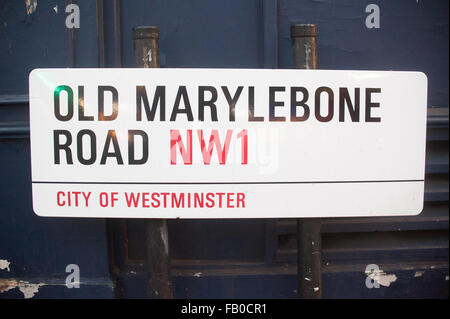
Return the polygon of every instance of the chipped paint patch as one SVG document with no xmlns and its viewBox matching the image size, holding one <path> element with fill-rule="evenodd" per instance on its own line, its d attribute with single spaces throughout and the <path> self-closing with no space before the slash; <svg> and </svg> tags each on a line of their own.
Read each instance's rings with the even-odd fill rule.
<svg viewBox="0 0 450 319">
<path fill-rule="evenodd" d="M 445 281 L 449 281 L 449 276 L 447 276 L 449 275 L 445 276 Z"/>
<path fill-rule="evenodd" d="M 381 271 L 379 275 L 378 280 L 379 284 L 386 287 L 389 287 L 391 283 L 395 282 L 397 279 L 396 275 L 394 274 L 387 274 Z"/>
<path fill-rule="evenodd" d="M 416 271 L 414 275 L 414 278 L 421 277 L 422 277 L 425 272 L 425 270 L 421 271 Z"/>
<path fill-rule="evenodd" d="M 202 276 L 202 272 L 196 272 L 198 273 L 194 273 L 193 276 L 193 277 L 197 277 L 198 278 Z"/>
<path fill-rule="evenodd" d="M 37 0 L 25 0 L 26 7 L 26 11 L 27 15 L 33 14 L 36 10 L 37 4 Z"/>
<path fill-rule="evenodd" d="M 373 280 L 381 285 L 385 287 L 389 287 L 391 284 L 397 280 L 397 278 L 395 274 L 388 274 L 383 271 L 384 270 L 378 269 L 380 270 L 371 271 L 373 272 L 366 271 L 366 275 Z"/>
<path fill-rule="evenodd" d="M 305 43 L 304 48 L 306 53 L 305 54 L 305 62 L 304 67 L 307 69 L 309 69 L 310 64 L 311 50 L 312 52 L 311 45 L 309 43 Z M 313 244 L 314 246 L 314 241 Z"/>
<path fill-rule="evenodd" d="M 45 285 L 44 283 L 40 283 L 34 284 L 24 281 L 20 281 L 19 284 L 19 290 L 24 294 L 24 298 L 26 299 L 33 298 L 35 294 L 39 291 L 39 288 Z"/>
<path fill-rule="evenodd" d="M 14 279 L 0 279 L 0 294 L 16 288 L 18 288 L 23 294 L 25 299 L 33 298 L 37 292 L 38 292 L 40 287 L 45 286 L 45 284 L 43 283 L 31 283 L 27 281 L 21 281 L 23 280 L 18 281 Z"/>
<path fill-rule="evenodd" d="M 0 259 L 0 270 L 5 270 L 5 269 L 9 272 L 10 270 L 9 265 L 10 267 L 10 262 L 7 260 Z"/>
<path fill-rule="evenodd" d="M 147 54 L 148 60 L 150 62 L 152 62 L 152 51 L 150 48 Z"/>
<path fill-rule="evenodd" d="M 160 227 L 161 240 L 162 240 L 164 247 L 164 251 L 167 256 L 169 253 L 169 247 L 168 238 L 167 227 L 165 225 Z"/>
</svg>

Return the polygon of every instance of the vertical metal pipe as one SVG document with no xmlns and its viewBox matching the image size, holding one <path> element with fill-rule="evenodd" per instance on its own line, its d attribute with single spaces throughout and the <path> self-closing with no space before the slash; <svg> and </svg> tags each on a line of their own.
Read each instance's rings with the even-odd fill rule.
<svg viewBox="0 0 450 319">
<path fill-rule="evenodd" d="M 293 25 L 290 30 L 293 49 L 293 67 L 299 69 L 317 69 L 317 52 L 316 43 L 317 29 L 316 25 L 312 24 L 301 24 L 299 25 Z"/>
<path fill-rule="evenodd" d="M 157 68 L 160 66 L 159 61 L 159 48 L 158 44 L 159 34 L 159 28 L 155 26 L 139 26 L 132 29 L 133 35 L 135 62 L 136 67 L 151 68 Z"/>
<path fill-rule="evenodd" d="M 298 294 L 300 299 L 318 299 L 322 297 L 321 263 L 321 224 L 319 219 L 311 218 L 297 219 L 298 266 Z M 293 67 L 299 69 L 317 69 L 317 56 L 316 45 L 317 27 L 312 24 L 302 24 L 300 25 L 293 25 L 290 30 L 293 49 Z"/>
<path fill-rule="evenodd" d="M 163 299 L 172 298 L 172 292 L 170 278 L 169 243 L 168 239 L 167 220 L 163 219 L 149 219 L 145 221 L 146 261 L 146 267 L 148 274 L 148 278 L 147 294 L 150 299 Z M 135 63 L 136 67 L 151 68 L 159 68 L 159 55 L 158 48 L 159 28 L 155 26 L 140 26 L 133 28 L 132 32 L 134 47 Z"/>
<path fill-rule="evenodd" d="M 298 256 L 298 293 L 300 299 L 318 299 L 322 298 L 321 262 L 321 225 L 319 219 L 310 218 L 297 220 Z"/>
<path fill-rule="evenodd" d="M 105 63 L 104 34 L 104 5 L 103 0 L 97 0 L 97 32 L 98 54 L 98 63 L 100 68 L 101 68 L 105 67 Z"/>
</svg>

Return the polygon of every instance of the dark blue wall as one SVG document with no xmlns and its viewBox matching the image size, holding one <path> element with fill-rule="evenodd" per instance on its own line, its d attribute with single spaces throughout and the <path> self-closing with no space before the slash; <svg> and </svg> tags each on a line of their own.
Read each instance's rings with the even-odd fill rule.
<svg viewBox="0 0 450 319">
<path fill-rule="evenodd" d="M 45 298 L 83 298 L 145 297 L 145 274 L 143 262 L 143 226 L 141 221 L 62 218 L 45 218 L 34 215 L 31 205 L 30 156 L 28 133 L 28 74 L 33 68 L 54 67 L 134 67 L 131 28 L 138 25 L 156 25 L 160 27 L 160 47 L 161 67 L 262 68 L 290 68 L 292 63 L 289 26 L 298 23 L 315 23 L 318 27 L 318 66 L 322 69 L 389 70 L 411 70 L 424 72 L 429 79 L 426 199 L 424 212 L 418 217 L 323 219 L 323 296 L 327 298 L 448 297 L 448 1 L 382 0 L 364 2 L 359 0 L 320 1 L 314 0 L 234 0 L 228 1 L 194 0 L 74 1 L 81 9 L 81 28 L 73 30 L 65 28 L 65 8 L 71 1 L 37 1 L 36 11 L 26 14 L 25 0 L 0 1 L 0 261 L 10 261 L 9 271 L 0 269 L 0 298 L 24 297 L 15 286 L 10 281 L 44 284 L 34 296 Z M 294 220 L 169 220 L 174 297 L 219 297 L 296 298 L 296 233 Z M 365 287 L 365 265 L 376 262 L 387 272 L 399 278 L 391 286 L 370 290 Z M 79 264 L 81 272 L 81 289 L 69 289 L 64 285 L 66 264 Z M 365 28 L 366 6 L 373 2 L 380 7 L 381 21 L 379 30 Z"/>
<path fill-rule="evenodd" d="M 289 68 L 291 64 L 289 25 L 299 23 L 315 23 L 318 27 L 318 66 L 322 69 L 381 70 L 408 71 L 422 71 L 428 76 L 429 84 L 429 105 L 433 106 L 448 107 L 448 91 L 449 13 L 449 1 L 423 1 L 407 0 L 391 1 L 387 0 L 367 1 L 354 0 L 340 1 L 310 1 L 280 0 L 279 5 L 279 37 L 280 67 Z M 380 28 L 366 28 L 365 20 L 369 13 L 365 13 L 366 6 L 372 3 L 377 4 L 380 9 Z"/>
</svg>

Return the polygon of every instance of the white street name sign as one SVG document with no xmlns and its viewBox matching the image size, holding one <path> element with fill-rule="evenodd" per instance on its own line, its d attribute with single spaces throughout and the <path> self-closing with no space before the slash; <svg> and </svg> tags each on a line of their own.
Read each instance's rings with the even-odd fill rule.
<svg viewBox="0 0 450 319">
<path fill-rule="evenodd" d="M 425 163 L 427 79 L 423 73 L 415 72 L 304 70 L 208 69 L 35 69 L 30 75 L 30 122 L 33 204 L 34 212 L 41 216 L 80 217 L 159 218 L 261 218 L 419 215 L 423 207 Z"/>
</svg>

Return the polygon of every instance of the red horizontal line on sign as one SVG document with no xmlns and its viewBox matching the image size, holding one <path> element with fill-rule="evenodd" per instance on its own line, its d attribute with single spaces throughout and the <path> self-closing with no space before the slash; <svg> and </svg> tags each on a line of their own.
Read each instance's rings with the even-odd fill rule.
<svg viewBox="0 0 450 319">
<path fill-rule="evenodd" d="M 125 184 L 148 185 L 173 185 L 196 184 L 202 185 L 213 184 L 324 184 L 353 183 L 393 183 L 416 182 L 424 182 L 423 178 L 422 180 L 384 180 L 350 181 L 291 181 L 281 182 L 283 181 L 275 182 L 238 182 L 240 181 L 234 182 L 98 182 L 70 181 L 72 182 L 64 181 L 32 181 L 32 183 L 39 184 Z"/>
</svg>

